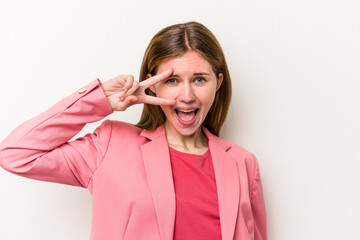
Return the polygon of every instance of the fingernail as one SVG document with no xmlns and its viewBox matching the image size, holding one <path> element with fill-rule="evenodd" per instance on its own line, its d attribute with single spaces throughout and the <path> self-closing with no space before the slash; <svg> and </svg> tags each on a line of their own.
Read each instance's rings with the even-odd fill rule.
<svg viewBox="0 0 360 240">
<path fill-rule="evenodd" d="M 124 97 L 120 97 L 119 100 L 119 101 L 123 101 L 125 98 Z"/>
</svg>

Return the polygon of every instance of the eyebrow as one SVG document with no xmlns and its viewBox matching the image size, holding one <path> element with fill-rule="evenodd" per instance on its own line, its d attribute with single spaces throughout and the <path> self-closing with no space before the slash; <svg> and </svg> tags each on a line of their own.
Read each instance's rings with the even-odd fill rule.
<svg viewBox="0 0 360 240">
<path fill-rule="evenodd" d="M 193 76 L 206 75 L 211 75 L 207 73 L 199 72 L 201 73 L 194 73 Z M 177 74 L 173 75 L 173 74 L 169 77 L 179 77 L 179 75 L 175 75 Z"/>
</svg>

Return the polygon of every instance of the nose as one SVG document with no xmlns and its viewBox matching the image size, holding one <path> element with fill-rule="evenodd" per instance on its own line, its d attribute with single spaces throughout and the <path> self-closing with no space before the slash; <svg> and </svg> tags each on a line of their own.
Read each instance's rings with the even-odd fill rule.
<svg viewBox="0 0 360 240">
<path fill-rule="evenodd" d="M 185 102 L 188 103 L 195 101 L 195 96 L 194 91 L 191 85 L 189 84 L 184 84 L 181 89 L 180 92 L 179 97 L 179 101 Z"/>
</svg>

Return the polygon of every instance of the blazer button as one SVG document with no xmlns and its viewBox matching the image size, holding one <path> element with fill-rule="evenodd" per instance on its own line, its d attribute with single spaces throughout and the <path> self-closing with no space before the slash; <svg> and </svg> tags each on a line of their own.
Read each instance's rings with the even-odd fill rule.
<svg viewBox="0 0 360 240">
<path fill-rule="evenodd" d="M 79 90 L 78 93 L 81 94 L 85 93 L 87 90 L 86 88 L 83 88 Z"/>
</svg>

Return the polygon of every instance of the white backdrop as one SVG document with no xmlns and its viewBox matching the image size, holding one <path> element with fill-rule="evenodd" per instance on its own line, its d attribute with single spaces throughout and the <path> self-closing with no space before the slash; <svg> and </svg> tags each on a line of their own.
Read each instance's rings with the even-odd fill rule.
<svg viewBox="0 0 360 240">
<path fill-rule="evenodd" d="M 137 80 L 144 51 L 152 36 L 162 28 L 172 24 L 194 20 L 203 23 L 217 36 L 223 47 L 233 81 L 233 98 L 231 108 L 221 136 L 242 146 L 257 156 L 260 166 L 267 210 L 269 239 L 279 240 L 360 239 L 359 224 L 360 204 L 360 125 L 360 72 L 360 5 L 358 0 L 327 0 L 219 1 L 84 1 L 58 1 L 34 0 L 30 1 L 0 0 L 0 102 L 1 112 L 0 139 L 4 138 L 18 125 L 29 118 L 35 116 L 97 77 L 103 82 L 119 74 L 133 74 Z M 91 197 L 86 189 L 22 178 L 0 169 L 0 239 L 9 240 L 70 240 L 89 239 L 91 222 Z M 136 123 L 140 116 L 142 105 L 132 107 L 125 112 L 112 114 L 108 118 Z M 82 136 L 96 128 L 99 122 L 87 125 L 76 137 Z"/>
</svg>

